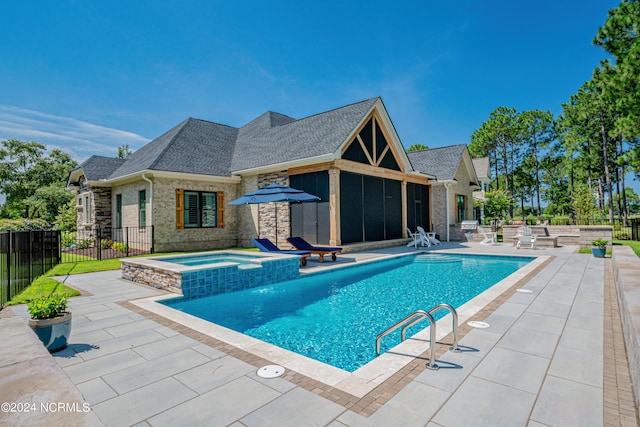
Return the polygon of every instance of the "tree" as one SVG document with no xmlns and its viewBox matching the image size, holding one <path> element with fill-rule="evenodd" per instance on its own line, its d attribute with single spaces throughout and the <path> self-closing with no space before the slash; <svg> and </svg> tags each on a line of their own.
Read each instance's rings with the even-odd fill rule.
<svg viewBox="0 0 640 427">
<path fill-rule="evenodd" d="M 513 203 L 512 196 L 504 190 L 495 190 L 497 191 L 486 192 L 484 201 L 480 203 L 484 211 L 485 218 L 491 221 L 493 221 L 506 218 L 507 214 Z"/>
<path fill-rule="evenodd" d="M 123 144 L 122 146 L 118 147 L 118 151 L 116 157 L 117 158 L 124 159 L 126 158 L 133 153 L 132 149 L 131 151 L 128 144 Z"/>
<path fill-rule="evenodd" d="M 54 229 L 64 231 L 76 231 L 77 213 L 75 199 L 72 199 L 65 205 L 61 208 L 59 213 L 56 217 L 54 221 Z"/>
<path fill-rule="evenodd" d="M 612 72 L 607 78 L 607 89 L 612 92 L 617 106 L 621 113 L 616 119 L 616 133 L 624 134 L 626 139 L 633 140 L 640 137 L 640 80 L 637 76 L 640 76 L 640 2 L 636 0 L 622 0 L 619 6 L 609 11 L 609 15 L 603 26 L 598 31 L 593 43 L 601 46 L 615 58 L 615 65 Z"/>
<path fill-rule="evenodd" d="M 575 187 L 574 196 L 572 202 L 572 207 L 575 220 L 579 223 L 588 223 L 587 221 L 592 218 L 598 212 L 594 194 L 585 183 L 580 183 Z"/>
<path fill-rule="evenodd" d="M 60 213 L 63 207 L 69 204 L 72 199 L 75 203 L 75 198 L 72 192 L 66 189 L 58 183 L 54 183 L 44 187 L 38 188 L 33 195 L 24 200 L 24 202 L 28 209 L 28 218 L 41 218 L 50 223 L 54 222 L 56 218 Z"/>
<path fill-rule="evenodd" d="M 411 152 L 424 150 L 428 150 L 429 148 L 428 146 L 421 144 L 414 144 L 408 148 L 407 151 L 407 152 Z"/>
<path fill-rule="evenodd" d="M 554 123 L 553 116 L 549 111 L 534 110 L 521 113 L 519 118 L 522 127 L 523 137 L 525 144 L 528 148 L 526 155 L 531 158 L 531 165 L 535 182 L 535 191 L 537 203 L 537 214 L 539 218 L 542 214 L 541 207 L 541 198 L 540 189 L 541 185 L 540 178 L 540 167 L 539 162 L 540 150 L 547 148 L 555 137 L 554 132 Z"/>
<path fill-rule="evenodd" d="M 52 150 L 49 156 L 45 154 L 46 146 L 36 142 L 26 142 L 15 139 L 11 139 L 0 142 L 0 190 L 5 196 L 5 202 L 2 207 L 2 217 L 30 217 L 30 211 L 27 200 L 36 195 L 37 190 L 56 185 L 61 189 L 65 188 L 68 175 L 77 164 L 70 156 L 57 149 Z M 45 196 L 46 190 L 41 190 L 40 199 L 46 199 L 50 196 Z M 39 209 L 43 205 L 38 202 Z M 29 199 L 35 203 L 36 199 Z"/>
<path fill-rule="evenodd" d="M 479 129 L 473 132 L 471 139 L 472 152 L 474 156 L 480 154 L 494 152 L 493 158 L 495 159 L 495 175 L 496 179 L 502 178 L 504 181 L 504 189 L 509 194 L 511 190 L 511 182 L 510 177 L 515 166 L 514 163 L 518 146 L 521 140 L 521 128 L 515 108 L 509 108 L 502 106 L 497 108 L 490 115 L 488 120 L 483 123 Z M 512 205 L 509 209 L 509 217 L 513 217 Z M 499 171 L 499 163 L 502 168 L 502 175 Z"/>
</svg>

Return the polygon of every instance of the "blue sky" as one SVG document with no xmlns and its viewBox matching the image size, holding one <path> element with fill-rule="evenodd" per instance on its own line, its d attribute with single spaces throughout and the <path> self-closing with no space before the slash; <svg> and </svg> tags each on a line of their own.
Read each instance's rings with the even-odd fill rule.
<svg viewBox="0 0 640 427">
<path fill-rule="evenodd" d="M 297 1 L 262 2 L 130 0 L 92 1 L 6 1 L 2 8 L 2 41 L 0 45 L 0 139 L 34 140 L 64 150 L 80 162 L 92 154 L 115 156 L 118 145 L 127 144 L 134 150 L 190 116 L 238 127 L 269 110 L 300 118 L 380 95 L 405 147 L 418 143 L 434 147 L 469 142 L 471 134 L 500 104 L 521 110 L 540 109 L 561 113 L 561 106 L 587 80 L 605 53 L 591 42 L 610 9 L 620 2 L 607 0 L 541 0 L 534 2 L 502 0 L 440 2 L 430 1 L 410 2 L 326 0 L 314 3 Z"/>
</svg>

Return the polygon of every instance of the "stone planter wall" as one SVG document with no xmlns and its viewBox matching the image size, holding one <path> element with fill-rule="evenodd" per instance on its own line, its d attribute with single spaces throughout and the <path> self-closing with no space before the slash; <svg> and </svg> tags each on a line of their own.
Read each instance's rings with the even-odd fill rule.
<svg viewBox="0 0 640 427">
<path fill-rule="evenodd" d="M 635 394 L 636 405 L 640 407 L 640 261 L 631 248 L 624 246 L 615 246 L 612 252 L 612 264 L 618 295 L 619 306 L 631 377 Z"/>
</svg>

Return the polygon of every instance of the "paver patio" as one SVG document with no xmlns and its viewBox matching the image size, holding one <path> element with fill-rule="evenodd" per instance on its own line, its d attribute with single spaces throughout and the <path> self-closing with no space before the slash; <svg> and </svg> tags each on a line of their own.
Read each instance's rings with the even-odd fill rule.
<svg viewBox="0 0 640 427">
<path fill-rule="evenodd" d="M 439 371 L 425 370 L 427 354 L 411 363 L 362 398 L 288 370 L 282 378 L 264 379 L 257 376 L 255 370 L 271 362 L 132 305 L 129 301 L 160 294 L 158 290 L 120 280 L 118 271 L 67 276 L 65 282 L 89 294 L 72 299 L 73 331 L 69 347 L 53 356 L 82 394 L 102 423 L 108 426 L 142 425 L 165 426 L 189 425 L 282 426 L 523 426 L 527 425 L 572 426 L 636 426 L 638 421 L 631 388 L 623 382 L 629 378 L 625 352 L 620 350 L 620 322 L 609 261 L 577 253 L 575 247 L 518 251 L 507 245 L 488 247 L 471 244 L 443 244 L 441 249 L 449 251 L 547 255 L 552 257 L 535 272 L 523 279 L 472 318 L 491 324 L 486 330 L 462 324 L 460 329 L 462 353 L 447 352 L 445 345 L 438 345 Z M 379 256 L 389 249 L 351 254 L 356 259 Z M 18 317 L 26 317 L 24 306 L 11 309 Z M 531 293 L 516 292 L 516 288 L 527 288 Z M 439 342 L 451 343 L 450 335 Z"/>
</svg>

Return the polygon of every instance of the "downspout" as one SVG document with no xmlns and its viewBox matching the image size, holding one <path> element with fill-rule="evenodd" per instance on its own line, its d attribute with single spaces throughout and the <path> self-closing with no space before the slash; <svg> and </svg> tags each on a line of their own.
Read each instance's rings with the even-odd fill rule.
<svg viewBox="0 0 640 427">
<path fill-rule="evenodd" d="M 153 181 L 145 176 L 146 172 L 141 175 L 141 176 L 144 181 L 148 182 L 150 186 L 149 193 L 149 199 L 148 204 L 150 207 L 149 211 L 152 215 L 148 215 L 149 222 L 148 223 L 149 226 L 153 226 Z"/>
<path fill-rule="evenodd" d="M 449 205 L 450 205 L 449 200 L 449 184 L 450 183 L 446 182 L 444 183 L 445 191 L 446 206 L 445 212 L 445 216 L 446 224 L 445 222 L 446 230 L 446 241 L 449 242 L 450 240 L 450 232 Z"/>
</svg>

